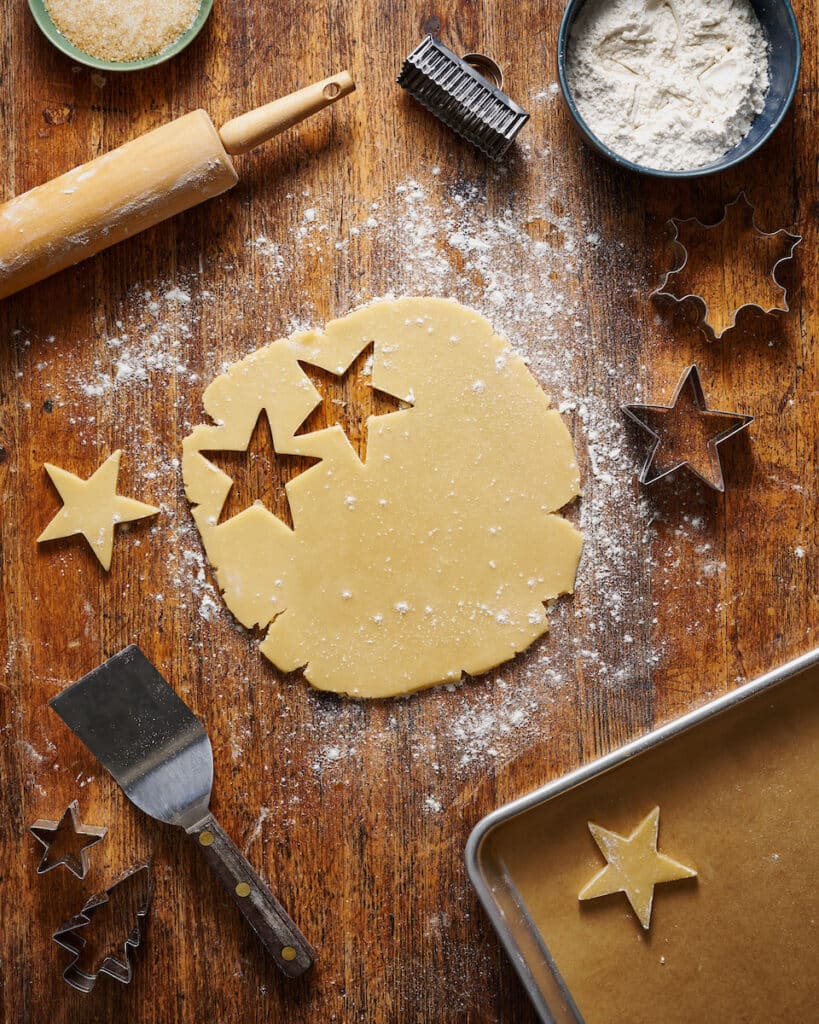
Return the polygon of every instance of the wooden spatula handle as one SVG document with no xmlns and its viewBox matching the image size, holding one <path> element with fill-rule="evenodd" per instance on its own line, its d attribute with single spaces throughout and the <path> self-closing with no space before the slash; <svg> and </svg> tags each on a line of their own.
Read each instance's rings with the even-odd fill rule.
<svg viewBox="0 0 819 1024">
<path fill-rule="evenodd" d="M 260 878 L 211 813 L 187 831 L 221 882 L 280 969 L 287 976 L 296 977 L 307 971 L 314 963 L 314 952 L 302 934 L 267 886 Z"/>
</svg>

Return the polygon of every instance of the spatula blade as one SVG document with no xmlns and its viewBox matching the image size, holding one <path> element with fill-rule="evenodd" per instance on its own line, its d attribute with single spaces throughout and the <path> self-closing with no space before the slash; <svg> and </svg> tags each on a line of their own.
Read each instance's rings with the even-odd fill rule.
<svg viewBox="0 0 819 1024">
<path fill-rule="evenodd" d="M 167 823 L 189 828 L 207 813 L 213 779 L 213 762 L 210 742 L 202 724 L 137 646 L 131 645 L 112 657 L 51 700 L 49 704 L 111 774 L 132 802 L 145 813 Z"/>
</svg>

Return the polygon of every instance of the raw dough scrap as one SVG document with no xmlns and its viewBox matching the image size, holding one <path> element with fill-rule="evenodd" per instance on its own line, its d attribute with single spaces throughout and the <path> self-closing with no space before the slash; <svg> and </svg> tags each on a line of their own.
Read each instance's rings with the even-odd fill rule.
<svg viewBox="0 0 819 1024">
<path fill-rule="evenodd" d="M 544 603 L 572 591 L 583 539 L 575 528 L 555 513 L 579 494 L 579 474 L 571 436 L 524 363 L 480 315 L 447 299 L 410 298 L 373 303 L 327 325 L 326 330 L 298 333 L 256 351 L 215 380 L 206 390 L 203 404 L 215 425 L 198 425 L 184 442 L 183 475 L 194 518 L 228 607 L 243 625 L 269 627 L 260 650 L 283 672 L 302 668 L 312 686 L 360 697 L 385 697 L 483 672 L 522 651 L 549 629 Z M 317 457 L 323 460 L 286 484 L 294 530 L 258 502 L 220 525 L 218 518 L 232 481 L 199 452 L 245 449 L 263 408 L 270 421 L 275 452 Z M 296 437 L 297 429 L 322 399 L 298 361 L 341 375 L 373 341 L 372 387 L 410 403 L 412 407 L 369 419 L 366 463 L 359 459 L 340 424 Z"/>
<path fill-rule="evenodd" d="M 49 463 L 44 466 L 64 504 L 37 539 L 38 543 L 79 534 L 83 535 L 105 570 L 110 569 L 115 526 L 157 514 L 159 509 L 130 498 L 118 495 L 116 489 L 122 451 L 117 450 L 86 480 Z"/>
<path fill-rule="evenodd" d="M 579 893 L 578 899 L 587 900 L 619 892 L 624 893 L 643 928 L 647 930 L 650 924 L 655 884 L 696 877 L 697 871 L 657 851 L 660 807 L 655 807 L 639 824 L 628 838 L 588 821 L 588 827 L 607 863 Z"/>
</svg>

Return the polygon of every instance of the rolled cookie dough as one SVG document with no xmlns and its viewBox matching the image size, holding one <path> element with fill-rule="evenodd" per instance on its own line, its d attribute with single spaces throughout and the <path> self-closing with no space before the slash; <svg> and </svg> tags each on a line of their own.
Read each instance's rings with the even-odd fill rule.
<svg viewBox="0 0 819 1024">
<path fill-rule="evenodd" d="M 228 607 L 243 625 L 268 627 L 260 650 L 283 672 L 302 668 L 312 686 L 358 697 L 386 697 L 483 672 L 522 651 L 549 629 L 543 603 L 572 590 L 581 549 L 581 534 L 555 512 L 579 495 L 579 475 L 570 433 L 522 361 L 476 312 L 444 299 L 408 298 L 374 303 L 328 324 L 325 330 L 298 333 L 256 351 L 215 380 L 204 393 L 204 407 L 215 424 L 197 426 L 184 442 L 183 475 L 194 518 Z M 245 449 L 261 410 L 269 416 L 275 452 L 313 456 L 323 460 L 287 484 L 293 530 L 258 502 L 222 524 L 218 520 L 232 481 L 199 452 Z M 406 400 L 412 407 L 369 420 L 366 462 L 360 460 L 339 423 L 315 433 L 293 436 L 321 397 L 298 363 L 304 362 L 341 375 L 368 344 L 373 342 L 372 387 Z"/>
</svg>

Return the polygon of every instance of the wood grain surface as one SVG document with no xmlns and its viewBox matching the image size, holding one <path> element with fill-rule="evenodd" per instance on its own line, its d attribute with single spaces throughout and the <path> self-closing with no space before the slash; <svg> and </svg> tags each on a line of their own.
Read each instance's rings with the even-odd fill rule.
<svg viewBox="0 0 819 1024">
<path fill-rule="evenodd" d="M 817 610 L 817 209 L 817 15 L 814 3 L 798 0 L 805 59 L 794 107 L 772 141 L 750 161 L 726 174 L 686 184 L 647 181 L 616 170 L 584 148 L 552 86 L 560 4 L 447 2 L 428 7 L 378 0 L 331 4 L 285 0 L 275 5 L 218 3 L 205 31 L 182 56 L 145 73 L 99 75 L 67 61 L 40 35 L 24 2 L 0 5 L 0 116 L 4 140 L 0 187 L 6 199 L 198 106 L 217 122 L 347 66 L 359 83 L 356 94 L 237 163 L 241 182 L 232 192 L 0 304 L 0 470 L 5 676 L 0 688 L 0 1017 L 3 1022 L 397 1022 L 530 1024 L 534 1014 L 467 882 L 462 851 L 473 824 L 498 805 L 815 645 Z M 583 499 L 569 514 L 587 535 L 576 595 L 557 604 L 550 634 L 522 657 L 480 679 L 395 701 L 360 704 L 313 692 L 300 676 L 278 675 L 220 604 L 190 519 L 179 468 L 182 438 L 203 416 L 201 390 L 224 366 L 299 324 L 320 324 L 370 297 L 426 291 L 452 295 L 490 314 L 565 412 L 582 460 Z M 49 697 L 130 642 L 138 642 L 206 723 L 215 755 L 214 811 L 318 950 L 316 970 L 297 983 L 282 978 L 182 835 L 140 815 L 46 705 Z M 670 215 L 714 220 L 742 188 L 757 206 L 760 226 L 801 232 L 805 240 L 780 278 L 789 286 L 792 313 L 769 317 L 747 310 L 720 343 L 708 342 L 686 310 L 659 306 L 647 298 L 673 260 L 665 224 Z M 456 51 L 488 51 L 503 65 L 507 91 L 533 113 L 514 152 L 499 170 L 453 136 L 393 84 L 402 60 L 427 25 Z M 679 474 L 642 491 L 636 481 L 644 441 L 623 426 L 619 402 L 667 400 L 684 366 L 697 362 L 711 407 L 755 414 L 753 427 L 724 447 L 725 496 Z M 154 858 L 155 895 L 130 987 L 104 977 L 89 997 L 70 990 L 60 977 L 67 959 L 50 934 L 121 870 L 149 854 Z M 118 446 L 124 450 L 120 492 L 162 506 L 161 516 L 119 531 L 109 575 L 80 538 L 38 547 L 34 540 L 60 505 L 42 467 L 48 460 L 86 477 Z M 57 818 L 75 796 L 87 823 L 109 827 L 83 882 L 61 869 L 36 876 L 41 849 L 26 828 L 38 817 Z M 457 216 L 494 225 L 489 256 L 451 226 Z"/>
</svg>

